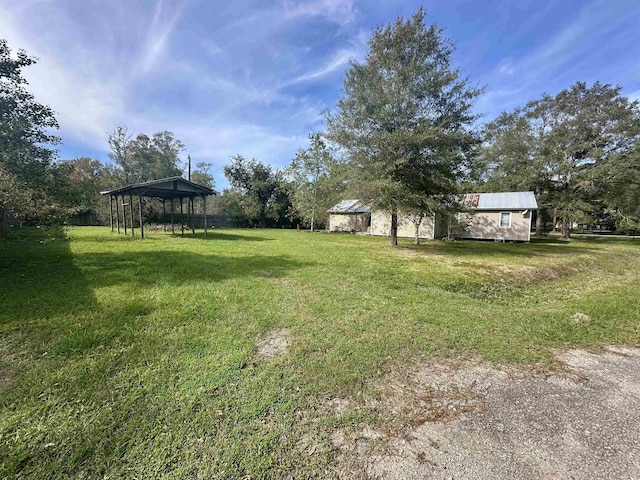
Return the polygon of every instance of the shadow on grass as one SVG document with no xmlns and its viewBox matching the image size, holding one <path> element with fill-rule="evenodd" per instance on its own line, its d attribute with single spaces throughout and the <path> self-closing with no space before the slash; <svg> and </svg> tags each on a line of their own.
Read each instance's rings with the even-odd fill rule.
<svg viewBox="0 0 640 480">
<path fill-rule="evenodd" d="M 0 324 L 12 323 L 18 329 L 20 322 L 33 320 L 40 317 L 49 317 L 72 312 L 82 308 L 89 308 L 96 302 L 92 290 L 83 273 L 73 261 L 68 240 L 62 228 L 21 228 L 11 232 L 0 247 L 0 289 L 3 307 L 0 311 Z"/>
<path fill-rule="evenodd" d="M 24 321 L 65 316 L 72 318 L 81 314 L 82 310 L 96 311 L 100 307 L 94 294 L 96 288 L 125 285 L 131 288 L 131 294 L 117 308 L 126 312 L 143 314 L 150 313 L 149 308 L 139 297 L 145 293 L 144 288 L 152 285 L 163 286 L 177 286 L 191 282 L 206 282 L 213 283 L 231 278 L 248 277 L 266 278 L 283 276 L 291 270 L 306 265 L 287 256 L 264 256 L 260 255 L 226 256 L 194 253 L 189 251 L 165 251 L 161 250 L 145 251 L 128 250 L 126 245 L 119 246 L 120 252 L 79 253 L 73 254 L 62 229 L 37 230 L 33 229 L 24 229 L 4 241 L 0 245 L 0 290 L 2 297 L 3 308 L 0 314 L 0 324 L 12 324 L 17 330 Z M 219 234 L 221 240 L 246 239 L 239 235 Z M 246 240 L 257 241 L 257 237 L 247 236 Z M 78 241 L 87 241 L 87 237 L 80 237 Z"/>
</svg>

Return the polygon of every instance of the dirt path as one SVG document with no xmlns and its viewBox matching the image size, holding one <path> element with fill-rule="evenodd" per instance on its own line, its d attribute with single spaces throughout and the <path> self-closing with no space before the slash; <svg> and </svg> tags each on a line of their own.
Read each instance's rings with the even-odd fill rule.
<svg viewBox="0 0 640 480">
<path fill-rule="evenodd" d="M 640 479 L 640 349 L 611 347 L 607 353 L 597 354 L 576 350 L 561 353 L 559 357 L 568 367 L 568 374 L 547 376 L 492 369 L 478 365 L 455 369 L 435 366 L 417 374 L 408 383 L 418 381 L 423 388 L 444 392 L 443 409 L 464 411 L 457 418 L 424 422 L 398 435 L 378 434 L 377 443 L 361 451 L 363 467 L 369 477 L 393 479 Z M 399 398 L 392 393 L 388 398 L 389 403 Z"/>
</svg>

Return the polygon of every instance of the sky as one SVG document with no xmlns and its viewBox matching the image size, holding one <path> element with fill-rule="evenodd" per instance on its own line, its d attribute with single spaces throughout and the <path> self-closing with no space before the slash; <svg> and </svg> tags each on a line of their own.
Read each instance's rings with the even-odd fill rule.
<svg viewBox="0 0 640 480">
<path fill-rule="evenodd" d="M 211 164 L 217 187 L 227 186 L 222 169 L 234 154 L 252 157 L 278 168 L 288 165 L 298 149 L 308 146 L 308 133 L 323 128 L 324 111 L 332 111 L 342 92 L 342 81 L 351 61 L 361 61 L 366 57 L 368 39 L 376 27 L 413 14 L 421 6 L 427 10 L 427 23 L 436 23 L 457 48 L 452 58 L 472 83 L 486 89 L 474 108 L 486 122 L 545 93 L 554 94 L 578 81 L 620 84 L 625 95 L 640 100 L 640 0 L 472 0 L 392 1 L 322 0 L 295 1 L 237 0 L 224 2 L 209 0 L 104 1 L 100 0 L 0 0 L 0 37 L 8 40 L 11 50 L 23 49 L 40 60 L 23 71 L 37 100 L 52 107 L 60 124 L 60 159 L 88 156 L 109 162 L 107 137 L 116 125 L 126 125 L 133 134 L 170 130 L 187 146 L 182 157 Z"/>
</svg>

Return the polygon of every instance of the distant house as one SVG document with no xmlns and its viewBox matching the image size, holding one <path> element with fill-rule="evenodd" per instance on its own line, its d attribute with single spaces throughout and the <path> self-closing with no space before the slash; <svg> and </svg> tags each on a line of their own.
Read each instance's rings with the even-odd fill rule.
<svg viewBox="0 0 640 480">
<path fill-rule="evenodd" d="M 532 212 L 538 208 L 534 192 L 469 193 L 461 199 L 467 212 L 458 215 L 458 220 L 464 227 L 457 237 L 462 238 L 513 241 L 530 241 Z M 332 232 L 347 232 L 366 233 L 378 236 L 389 236 L 392 216 L 388 212 L 381 210 L 372 210 L 364 203 L 356 199 L 342 201 L 327 211 L 329 215 L 328 230 Z M 442 238 L 446 233 L 446 220 L 437 215 L 423 218 L 419 230 L 419 236 L 423 239 Z M 409 216 L 400 212 L 398 216 L 398 237 L 414 238 L 415 233 L 415 225 Z"/>
</svg>

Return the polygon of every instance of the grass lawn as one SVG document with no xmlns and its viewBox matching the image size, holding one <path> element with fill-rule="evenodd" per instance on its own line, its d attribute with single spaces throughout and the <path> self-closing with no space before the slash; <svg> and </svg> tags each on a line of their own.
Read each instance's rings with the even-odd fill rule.
<svg viewBox="0 0 640 480">
<path fill-rule="evenodd" d="M 206 239 L 150 232 L 144 241 L 111 233 L 107 227 L 59 229 L 20 229 L 0 241 L 0 478 L 282 478 L 333 477 L 346 467 L 330 440 L 330 433 L 382 421 L 363 399 L 377 396 L 376 384 L 387 372 L 430 358 L 475 356 L 497 363 L 527 363 L 553 368 L 551 349 L 570 345 L 640 344 L 640 241 L 605 239 L 564 242 L 552 239 L 523 244 L 430 241 L 416 248 L 406 239 L 397 250 L 387 247 L 387 238 L 274 230 L 217 230 Z M 270 358 L 259 355 L 258 340 L 283 329 L 290 336 L 290 350 Z M 333 398 L 349 398 L 363 406 L 338 415 L 328 405 Z"/>
</svg>

